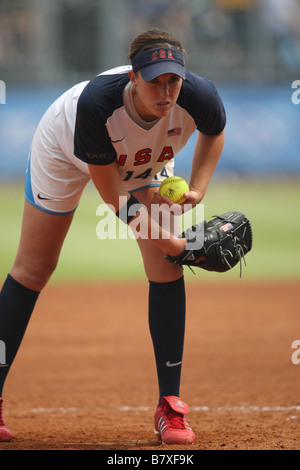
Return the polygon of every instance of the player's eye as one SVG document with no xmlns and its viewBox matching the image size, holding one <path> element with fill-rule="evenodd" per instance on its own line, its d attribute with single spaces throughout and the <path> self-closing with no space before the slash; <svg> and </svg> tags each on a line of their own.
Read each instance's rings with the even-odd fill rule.
<svg viewBox="0 0 300 470">
<path fill-rule="evenodd" d="M 180 78 L 176 75 L 172 75 L 174 76 L 171 76 L 169 80 L 168 79 L 169 83 L 175 83 L 179 82 Z M 159 83 L 159 79 L 158 77 L 156 78 L 155 78 L 152 80 L 148 82 L 152 84 L 157 84 Z"/>
</svg>

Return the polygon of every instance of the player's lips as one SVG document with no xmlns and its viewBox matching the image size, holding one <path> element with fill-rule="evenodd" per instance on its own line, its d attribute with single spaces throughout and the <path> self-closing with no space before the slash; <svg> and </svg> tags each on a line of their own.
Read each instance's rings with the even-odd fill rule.
<svg viewBox="0 0 300 470">
<path fill-rule="evenodd" d="M 156 106 L 160 108 L 165 108 L 169 107 L 171 103 L 168 101 L 162 101 L 164 102 L 160 102 L 156 103 Z"/>
</svg>

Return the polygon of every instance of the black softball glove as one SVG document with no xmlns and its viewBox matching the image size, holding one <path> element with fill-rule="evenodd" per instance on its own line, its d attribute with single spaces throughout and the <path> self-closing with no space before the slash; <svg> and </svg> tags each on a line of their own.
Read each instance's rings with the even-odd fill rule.
<svg viewBox="0 0 300 470">
<path fill-rule="evenodd" d="M 180 236 L 188 239 L 187 247 L 179 256 L 173 256 L 167 255 L 165 259 L 176 265 L 185 266 L 183 265 L 198 267 L 209 271 L 224 272 L 232 268 L 238 263 L 240 263 L 240 276 L 242 271 L 242 259 L 245 263 L 245 256 L 252 248 L 253 237 L 252 228 L 250 222 L 243 213 L 236 211 L 231 211 L 215 217 L 208 222 L 205 221 L 190 228 Z"/>
</svg>

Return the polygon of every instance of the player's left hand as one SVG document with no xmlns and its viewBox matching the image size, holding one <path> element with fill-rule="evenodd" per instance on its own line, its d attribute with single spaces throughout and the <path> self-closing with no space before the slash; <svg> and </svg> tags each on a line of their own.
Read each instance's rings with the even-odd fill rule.
<svg viewBox="0 0 300 470">
<path fill-rule="evenodd" d="M 182 238 L 186 238 L 188 242 L 184 251 L 175 257 L 167 254 L 166 259 L 175 265 L 184 266 L 192 266 L 201 268 L 209 271 L 224 272 L 232 268 L 238 263 L 240 263 L 240 277 L 242 272 L 242 259 L 245 263 L 245 255 L 252 249 L 253 241 L 253 234 L 251 224 L 249 220 L 243 213 L 236 211 L 231 211 L 215 217 L 211 220 L 202 222 L 191 227 L 182 234 Z"/>
</svg>

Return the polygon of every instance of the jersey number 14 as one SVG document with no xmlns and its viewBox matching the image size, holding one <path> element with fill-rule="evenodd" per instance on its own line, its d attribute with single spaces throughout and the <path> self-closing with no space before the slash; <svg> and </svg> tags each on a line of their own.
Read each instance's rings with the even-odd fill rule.
<svg viewBox="0 0 300 470">
<path fill-rule="evenodd" d="M 148 164 L 151 160 L 152 156 L 152 149 L 148 148 L 137 151 L 135 155 L 135 159 L 133 165 L 136 167 L 142 165 Z M 157 162 L 161 162 L 171 160 L 174 156 L 173 150 L 171 146 L 166 146 L 168 147 L 164 147 L 157 161 Z M 147 168 L 146 170 L 134 177 L 136 178 L 147 179 L 151 174 L 153 168 Z M 119 159 L 117 163 L 121 166 L 125 166 L 126 161 L 127 159 L 127 155 L 122 154 Z M 127 171 L 125 176 L 124 181 L 128 181 L 132 177 L 135 172 L 133 171 Z"/>
</svg>

